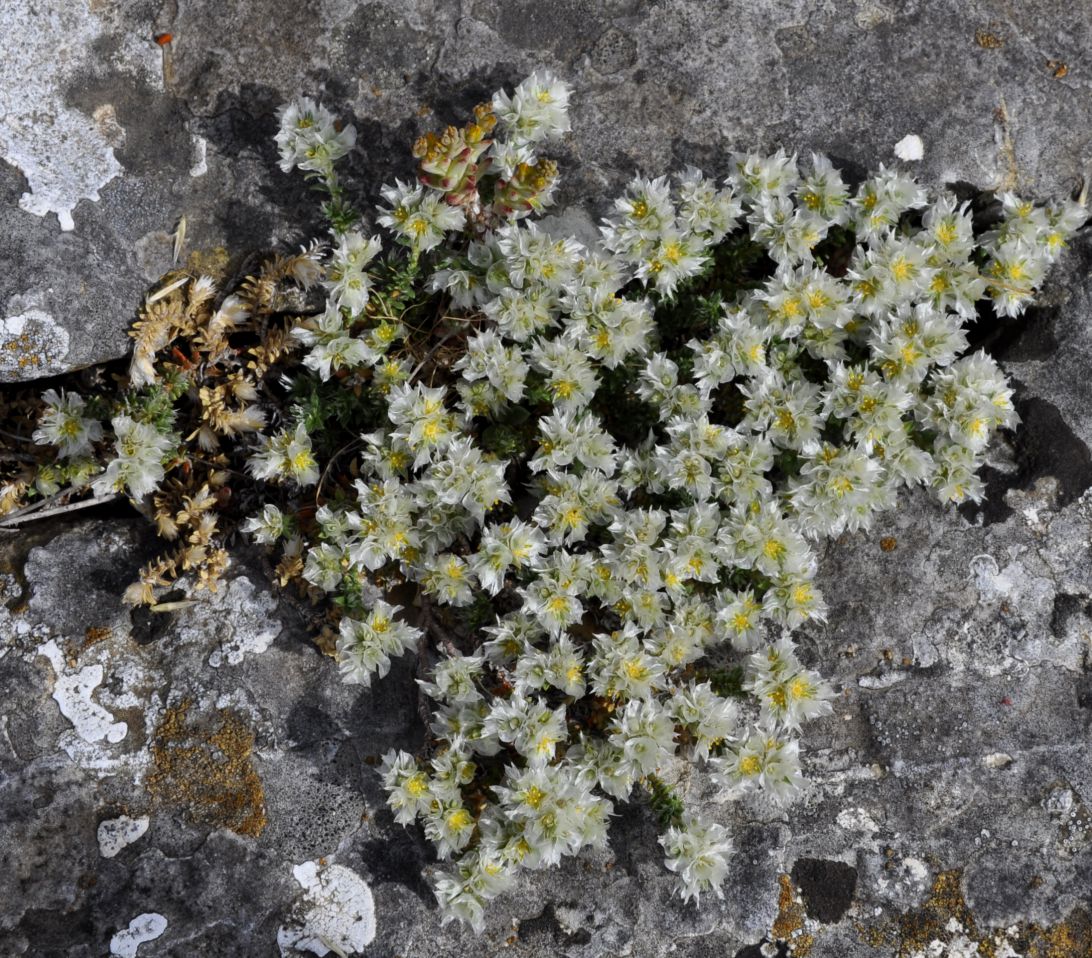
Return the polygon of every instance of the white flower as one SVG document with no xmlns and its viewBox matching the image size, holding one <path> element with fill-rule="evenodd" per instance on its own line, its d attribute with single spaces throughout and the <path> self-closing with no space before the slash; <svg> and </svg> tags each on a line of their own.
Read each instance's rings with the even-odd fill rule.
<svg viewBox="0 0 1092 958">
<path fill-rule="evenodd" d="M 461 229 L 465 222 L 465 215 L 461 208 L 446 203 L 441 194 L 421 186 L 412 186 L 397 180 L 395 186 L 384 186 L 381 191 L 383 199 L 390 205 L 376 221 L 391 231 L 399 242 L 409 247 L 417 254 L 433 249 L 443 241 L 447 232 Z"/>
<path fill-rule="evenodd" d="M 355 144 L 357 130 L 351 125 L 339 126 L 333 114 L 307 97 L 301 97 L 279 110 L 280 130 L 275 138 L 280 152 L 282 170 L 287 172 L 296 167 L 328 176 L 332 171 L 333 163 L 348 153 Z"/>
<path fill-rule="evenodd" d="M 41 444 L 51 444 L 57 447 L 59 456 L 63 458 L 73 458 L 91 453 L 93 444 L 102 438 L 103 430 L 100 422 L 83 416 L 85 402 L 79 394 L 71 392 L 67 393 L 49 389 L 42 396 L 45 408 L 33 437 L 35 442 Z"/>
<path fill-rule="evenodd" d="M 408 752 L 391 750 L 383 756 L 382 765 L 380 770 L 384 787 L 388 793 L 388 804 L 394 813 L 395 821 L 403 825 L 411 824 L 417 816 L 427 811 L 433 799 L 427 773 L 420 769 L 413 757 Z"/>
<path fill-rule="evenodd" d="M 571 90 L 569 86 L 544 70 L 539 70 L 521 82 L 512 95 L 499 90 L 493 97 L 493 109 L 508 136 L 508 141 L 516 146 L 538 143 L 554 139 L 569 131 L 568 104 Z"/>
<path fill-rule="evenodd" d="M 727 857 L 733 848 L 725 828 L 715 823 L 705 823 L 687 813 L 683 818 L 680 826 L 671 826 L 659 840 L 665 851 L 665 864 L 678 878 L 677 890 L 685 902 L 693 899 L 698 902 L 703 891 L 712 890 L 718 897 L 723 898 L 721 886 L 726 876 L 728 864 Z"/>
<path fill-rule="evenodd" d="M 415 646 L 421 636 L 421 631 L 395 618 L 401 607 L 391 605 L 382 600 L 376 600 L 370 612 L 362 619 L 342 617 L 337 648 L 340 668 L 344 681 L 369 686 L 375 673 L 381 678 L 389 672 L 391 658 L 402 654 Z"/>
<path fill-rule="evenodd" d="M 654 699 L 629 701 L 621 715 L 612 720 L 610 742 L 617 747 L 636 770 L 645 775 L 654 772 L 674 754 L 674 723 L 664 708 Z"/>
<path fill-rule="evenodd" d="M 734 793 L 760 792 L 776 805 L 784 805 L 798 795 L 802 788 L 803 780 L 800 769 L 798 742 L 763 726 L 757 726 L 747 737 L 731 745 L 724 757 L 711 760 L 714 770 L 713 779 Z"/>
<path fill-rule="evenodd" d="M 270 437 L 263 437 L 259 451 L 248 460 L 248 468 L 257 478 L 278 481 L 290 480 L 303 487 L 315 484 L 318 480 L 320 473 L 312 452 L 311 440 L 303 423 L 299 423 L 293 431 L 283 430 Z"/>
<path fill-rule="evenodd" d="M 275 542 L 288 534 L 290 518 L 283 513 L 274 504 L 266 504 L 259 515 L 250 517 L 244 521 L 241 528 L 243 532 L 253 536 L 256 542 L 267 545 Z"/>
<path fill-rule="evenodd" d="M 127 491 L 133 498 L 138 499 L 154 491 L 157 485 L 165 476 L 163 460 L 176 443 L 175 437 L 161 433 L 152 425 L 135 421 L 128 414 L 113 417 L 111 423 L 115 436 L 115 458 L 109 462 L 105 471 L 92 485 L 96 495 Z"/>
</svg>

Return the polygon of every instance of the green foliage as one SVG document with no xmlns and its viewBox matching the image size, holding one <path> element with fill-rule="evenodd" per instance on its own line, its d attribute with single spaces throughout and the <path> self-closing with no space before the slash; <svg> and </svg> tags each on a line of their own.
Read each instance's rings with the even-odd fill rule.
<svg viewBox="0 0 1092 958">
<path fill-rule="evenodd" d="M 643 782 L 644 787 L 648 796 L 649 805 L 663 828 L 681 825 L 683 820 L 684 804 L 673 789 L 665 783 L 657 775 L 653 774 L 646 777 Z"/>
<path fill-rule="evenodd" d="M 731 667 L 713 670 L 708 673 L 707 678 L 716 694 L 725 697 L 738 698 L 742 699 L 747 697 L 748 693 L 744 690 L 745 673 L 743 667 L 738 664 Z"/>
</svg>

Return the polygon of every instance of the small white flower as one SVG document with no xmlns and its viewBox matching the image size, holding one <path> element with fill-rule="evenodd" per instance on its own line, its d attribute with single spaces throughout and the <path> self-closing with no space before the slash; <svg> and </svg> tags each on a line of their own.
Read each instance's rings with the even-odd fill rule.
<svg viewBox="0 0 1092 958">
<path fill-rule="evenodd" d="M 46 406 L 33 437 L 36 443 L 55 445 L 61 458 L 73 458 L 91 453 L 93 444 L 102 438 L 103 430 L 100 422 L 82 415 L 86 404 L 80 394 L 60 392 L 50 389 L 41 396 Z"/>
<path fill-rule="evenodd" d="M 723 898 L 721 887 L 726 876 L 728 864 L 727 856 L 733 848 L 726 829 L 718 824 L 702 822 L 691 814 L 685 814 L 680 826 L 672 826 L 659 840 L 665 852 L 666 867 L 678 877 L 677 890 L 684 901 L 699 901 L 701 892 L 711 890 L 719 897 Z"/>
</svg>

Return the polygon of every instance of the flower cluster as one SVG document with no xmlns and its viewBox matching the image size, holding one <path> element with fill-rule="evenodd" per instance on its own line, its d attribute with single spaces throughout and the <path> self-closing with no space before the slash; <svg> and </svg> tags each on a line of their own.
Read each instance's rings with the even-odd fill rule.
<svg viewBox="0 0 1092 958">
<path fill-rule="evenodd" d="M 821 538 L 866 528 L 904 485 L 927 485 L 946 503 L 981 497 L 977 468 L 992 433 L 1017 422 L 1005 378 L 991 358 L 968 349 L 967 327 L 984 299 L 1002 316 L 1021 311 L 1085 211 L 1076 203 L 1042 209 L 1005 195 L 994 229 L 977 228 L 968 205 L 928 194 L 899 169 L 885 169 L 853 190 L 827 159 L 814 155 L 803 169 L 788 155 L 736 155 L 723 183 L 690 169 L 675 179 L 638 177 L 612 208 L 599 249 L 543 232 L 511 204 L 485 203 L 481 184 L 494 172 L 494 198 L 535 158 L 530 151 L 568 129 L 566 85 L 539 73 L 479 110 L 469 128 L 420 141 L 421 184 L 388 187 L 379 224 L 416 257 L 439 250 L 430 286 L 448 296 L 456 358 L 431 367 L 428 385 L 405 378 L 385 390 L 387 424 L 367 437 L 355 502 L 343 500 L 308 557 L 308 579 L 329 591 L 361 592 L 361 580 L 379 574 L 418 584 L 416 627 L 397 622 L 381 599 L 343 619 L 339 647 L 345 679 L 367 683 L 397 652 L 438 633 L 446 650 L 421 688 L 434 703 L 432 757 L 391 752 L 382 771 L 399 822 L 421 821 L 440 858 L 455 860 L 436 885 L 444 910 L 480 928 L 485 902 L 510 885 L 519 868 L 539 869 L 604 840 L 611 806 L 683 754 L 705 763 L 727 794 L 787 802 L 803 787 L 797 733 L 804 722 L 831 712 L 834 692 L 795 655 L 789 631 L 824 619 L 814 544 Z M 669 826 L 661 842 L 685 899 L 720 889 L 730 845 L 726 831 L 686 813 Z M 369 316 L 340 356 L 378 380 L 391 358 L 409 354 L 410 333 L 398 324 L 377 351 L 369 344 L 388 321 Z M 465 609 L 481 599 L 496 603 L 497 620 L 452 642 L 443 608 Z M 712 664 L 722 644 L 744 653 L 739 701 L 719 687 Z M 666 316 L 687 295 L 707 312 L 705 322 L 672 326 Z M 305 364 L 329 377 L 323 346 L 314 344 Z M 335 300 L 347 323 L 360 318 L 359 303 Z M 642 433 L 612 406 L 627 403 Z M 734 261 L 746 276 L 722 277 Z"/>
<path fill-rule="evenodd" d="M 40 470 L 37 479 L 38 488 L 44 494 L 57 493 L 59 478 L 79 488 L 89 485 L 98 496 L 124 492 L 137 500 L 154 491 L 165 476 L 164 463 L 176 448 L 177 436 L 154 423 L 142 421 L 127 413 L 116 414 L 110 421 L 114 442 L 114 456 L 105 455 L 105 469 L 94 460 L 96 447 L 104 437 L 103 423 L 98 419 L 84 415 L 87 405 L 82 396 L 73 392 L 59 394 L 51 389 L 44 394 L 45 409 L 33 438 L 37 444 L 56 447 L 58 456 L 67 461 L 62 469 L 50 468 Z"/>
<path fill-rule="evenodd" d="M 281 167 L 286 173 L 296 167 L 323 175 L 331 175 L 334 163 L 349 153 L 356 143 L 356 130 L 350 125 L 342 126 L 330 112 L 307 97 L 302 97 L 279 111 L 280 129 L 275 138 L 281 157 Z"/>
<path fill-rule="evenodd" d="M 397 822 L 420 824 L 444 865 L 434 887 L 445 914 L 481 928 L 486 903 L 531 871 L 605 843 L 614 803 L 649 793 L 666 829 L 660 842 L 684 900 L 720 892 L 732 844 L 726 829 L 688 812 L 658 777 L 682 758 L 704 766 L 726 796 L 784 806 L 804 789 L 799 737 L 803 724 L 832 712 L 835 692 L 795 651 L 792 635 L 824 621 L 826 605 L 816 583 L 818 546 L 825 538 L 868 528 L 905 486 L 926 486 L 945 504 L 981 498 L 978 471 L 992 434 L 1017 423 L 1010 387 L 990 356 L 968 352 L 970 325 L 1021 313 L 1086 212 L 1080 202 L 1038 207 L 1006 194 L 984 211 L 928 193 L 899 168 L 884 169 L 854 188 L 825 157 L 733 155 L 725 180 L 690 169 L 675 177 L 636 177 L 602 223 L 602 241 L 591 246 L 539 227 L 530 217 L 553 202 L 558 168 L 539 152 L 568 131 L 569 87 L 542 71 L 477 108 L 470 123 L 417 141 L 418 181 L 385 187 L 371 233 L 337 181 L 333 163 L 355 143 L 355 131 L 306 98 L 282 110 L 278 141 L 284 169 L 302 168 L 327 194 L 332 237 L 249 282 L 245 310 L 227 300 L 214 312 L 198 280 L 190 293 L 217 330 L 218 398 L 187 386 L 200 405 L 220 464 L 233 437 L 263 495 L 275 497 L 242 525 L 258 541 L 284 550 L 278 572 L 328 608 L 327 648 L 336 649 L 344 681 L 368 685 L 413 651 L 430 740 L 420 755 L 390 751 L 381 772 Z M 159 483 L 174 434 L 120 414 L 112 420 L 118 454 L 94 484 L 140 496 Z M 36 437 L 67 458 L 85 455 L 103 436 L 77 397 L 52 394 Z M 282 315 L 286 282 L 325 299 L 255 346 L 227 345 L 251 314 Z M 149 310 L 139 381 L 155 383 L 154 357 L 190 319 L 180 305 L 167 328 Z M 206 488 L 197 500 L 207 512 L 218 500 Z"/>
</svg>

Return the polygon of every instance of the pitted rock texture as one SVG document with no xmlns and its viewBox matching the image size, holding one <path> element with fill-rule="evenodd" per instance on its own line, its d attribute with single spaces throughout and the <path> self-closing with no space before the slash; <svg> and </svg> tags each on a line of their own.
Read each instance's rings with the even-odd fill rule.
<svg viewBox="0 0 1092 958">
<path fill-rule="evenodd" d="M 894 160 L 894 145 L 910 133 L 921 136 L 926 147 L 918 173 L 933 186 L 964 181 L 980 188 L 1017 188 L 1034 197 L 1069 194 L 1089 171 L 1092 143 L 1092 13 L 1086 4 L 1047 0 L 1017 6 L 1000 0 L 855 0 L 822 6 L 806 0 L 712 3 L 695 0 L 411 0 L 316 0 L 310 3 L 258 0 L 115 4 L 58 0 L 11 0 L 0 14 L 6 52 L 0 63 L 0 243 L 8 262 L 0 275 L 0 381 L 27 378 L 120 355 L 141 293 L 172 264 L 172 233 L 185 215 L 189 250 L 226 249 L 235 255 L 306 240 L 321 227 L 303 179 L 279 172 L 272 143 L 277 106 L 299 92 L 316 96 L 359 127 L 359 149 L 349 165 L 348 181 L 367 206 L 390 177 L 412 173 L 409 147 L 417 134 L 462 118 L 475 103 L 541 65 L 574 85 L 573 132 L 559 152 L 563 176 L 560 207 L 584 206 L 597 216 L 632 173 L 663 174 L 692 163 L 722 174 L 731 149 L 820 150 L 859 172 Z M 4 332 L 28 314 L 36 318 L 36 337 Z"/>
<path fill-rule="evenodd" d="M 239 545 L 221 592 L 172 613 L 129 612 L 119 597 L 155 548 L 153 531 L 138 517 L 43 521 L 0 540 L 0 955 L 99 957 L 139 919 L 157 918 L 135 953 L 144 956 L 279 956 L 278 932 L 306 925 L 311 903 L 294 874 L 308 862 L 351 870 L 374 899 L 375 939 L 360 953 L 385 958 L 752 956 L 767 954 L 845 958 L 995 955 L 1085 958 L 1092 950 L 1092 284 L 1092 235 L 1085 229 L 1053 272 L 1032 315 L 972 332 L 1016 380 L 1022 426 L 995 444 L 982 508 L 945 511 L 920 494 L 906 496 L 867 533 L 844 536 L 823 549 L 822 580 L 831 622 L 796 635 L 804 656 L 839 689 L 835 713 L 805 729 L 806 798 L 786 811 L 722 803 L 701 771 L 677 768 L 675 785 L 687 804 L 731 827 L 736 850 L 723 898 L 682 905 L 663 866 L 650 811 L 622 805 L 611 829 L 612 850 L 530 878 L 491 907 L 482 937 L 441 922 L 427 880 L 435 861 L 419 830 L 394 825 L 373 768 L 383 751 L 421 742 L 411 662 L 402 659 L 371 691 L 345 685 L 311 641 L 296 605 L 269 585 L 261 553 Z M 275 169 L 273 109 L 296 91 L 317 95 L 357 123 L 363 152 L 352 162 L 352 183 L 367 198 L 392 174 L 407 175 L 410 140 L 541 64 L 575 85 L 574 132 L 562 150 L 566 222 L 588 225 L 628 176 L 696 163 L 721 173 L 729 148 L 819 149 L 862 168 L 891 160 L 894 143 L 913 131 L 925 140 L 924 180 L 1017 186 L 1035 196 L 1069 191 L 1090 156 L 1092 18 L 1080 4 L 922 3 L 776 4 L 649 2 L 348 2 L 195 3 L 64 5 L 69 41 L 50 69 L 66 78 L 57 103 L 98 121 L 122 169 L 72 207 L 73 231 L 19 205 L 36 180 L 9 158 L 0 164 L 0 244 L 11 263 L 0 275 L 0 319 L 40 312 L 64 330 L 69 366 L 117 354 L 143 287 L 169 264 L 170 231 L 185 213 L 193 248 L 243 250 L 303 240 L 319 227 L 305 184 Z M 125 735 L 85 735 L 56 695 L 85 675 L 94 716 Z M 104 856 L 100 829 L 121 819 L 149 822 L 137 839 Z M 46 28 L 17 3 L 0 14 L 23 30 Z"/>
</svg>

